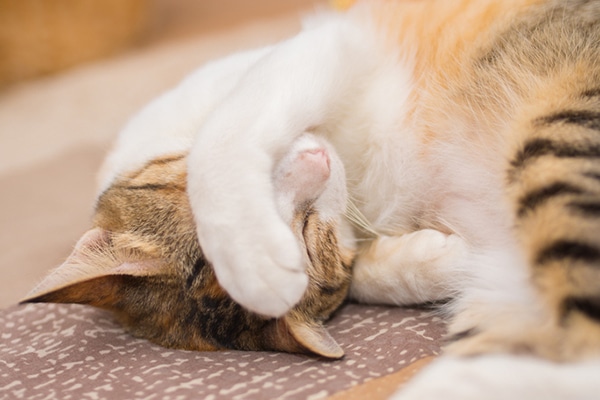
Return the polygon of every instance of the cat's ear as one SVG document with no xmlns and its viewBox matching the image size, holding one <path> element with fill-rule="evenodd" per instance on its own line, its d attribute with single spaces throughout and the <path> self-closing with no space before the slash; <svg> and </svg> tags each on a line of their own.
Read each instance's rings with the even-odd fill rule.
<svg viewBox="0 0 600 400">
<path fill-rule="evenodd" d="M 295 317 L 290 313 L 278 321 L 278 336 L 277 341 L 282 350 L 294 353 L 306 353 L 313 354 L 332 359 L 338 359 L 344 357 L 344 352 L 322 323 L 315 321 L 306 321 Z"/>
<path fill-rule="evenodd" d="M 291 334 L 296 339 L 299 344 L 311 352 L 327 358 L 338 359 L 344 356 L 344 352 L 336 341 L 329 333 L 325 327 L 321 322 L 309 322 L 309 323 L 297 321 L 291 318 L 287 318 L 286 321 Z"/>
<path fill-rule="evenodd" d="M 78 303 L 105 306 L 106 301 L 110 294 L 114 293 L 121 281 L 123 276 L 149 276 L 161 274 L 162 263 L 158 260 L 130 261 L 119 260 L 112 247 L 109 232 L 99 228 L 95 228 L 86 232 L 77 243 L 72 253 L 63 264 L 49 273 L 21 302 L 41 302 Z"/>
</svg>

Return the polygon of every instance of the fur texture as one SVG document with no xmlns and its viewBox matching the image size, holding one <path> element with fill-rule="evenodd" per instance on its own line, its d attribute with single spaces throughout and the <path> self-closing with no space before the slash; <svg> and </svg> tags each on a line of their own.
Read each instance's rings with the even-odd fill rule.
<svg viewBox="0 0 600 400">
<path fill-rule="evenodd" d="M 339 245 L 337 223 L 345 209 L 346 195 L 343 166 L 324 141 L 307 134 L 298 139 L 287 154 L 278 164 L 273 176 L 278 208 L 294 235 L 304 259 L 304 265 L 308 287 L 300 302 L 281 319 L 268 318 L 246 310 L 230 298 L 217 281 L 210 262 L 206 259 L 198 242 L 191 208 L 186 193 L 186 154 L 177 154 L 151 159 L 140 169 L 119 177 L 98 198 L 92 229 L 83 236 L 66 262 L 54 271 L 30 293 L 26 301 L 88 304 L 111 310 L 131 333 L 168 347 L 202 351 L 224 349 L 269 350 L 310 353 L 330 358 L 340 358 L 344 353 L 323 327 L 323 323 L 344 300 L 349 287 L 352 252 Z"/>
<path fill-rule="evenodd" d="M 276 317 L 284 315 L 301 299 L 307 287 L 303 250 L 279 207 L 273 171 L 299 137 L 308 133 L 327 139 L 343 162 L 351 205 L 348 220 L 361 222 L 350 229 L 346 221 L 336 220 L 343 248 L 357 248 L 351 294 L 357 300 L 402 305 L 451 299 L 442 309 L 451 317 L 449 353 L 456 355 L 524 354 L 548 361 L 522 362 L 514 356 L 515 369 L 528 376 L 538 363 L 564 377 L 556 362 L 568 362 L 564 370 L 600 356 L 600 220 L 598 216 L 600 192 L 600 0 L 459 0 L 385 1 L 364 1 L 345 13 L 325 13 L 309 21 L 297 36 L 274 46 L 235 55 L 205 67 L 146 108 L 124 130 L 100 177 L 103 190 L 156 156 L 187 151 L 187 192 L 197 236 L 205 257 L 212 262 L 218 282 L 234 300 L 253 312 Z M 480 363 L 464 361 L 464 368 L 476 375 Z M 429 398 L 416 387 L 410 398 Z M 502 376 L 485 387 L 500 386 Z"/>
</svg>

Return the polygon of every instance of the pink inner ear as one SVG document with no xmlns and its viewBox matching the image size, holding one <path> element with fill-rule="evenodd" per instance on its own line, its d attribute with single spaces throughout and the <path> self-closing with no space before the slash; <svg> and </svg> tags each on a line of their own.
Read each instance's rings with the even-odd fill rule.
<svg viewBox="0 0 600 400">
<path fill-rule="evenodd" d="M 163 268 L 163 264 L 158 260 L 142 260 L 144 261 L 129 262 L 125 262 L 114 268 L 111 272 L 112 275 L 121 275 L 144 276 L 156 275 L 165 273 Z"/>
<path fill-rule="evenodd" d="M 101 277 L 112 275 L 148 276 L 153 275 L 164 274 L 168 271 L 160 270 L 166 266 L 162 261 L 153 259 L 129 262 L 121 262 L 115 259 L 111 251 L 108 232 L 96 227 L 85 233 L 77 243 L 72 253 L 62 265 L 49 273 L 26 297 L 23 301 L 56 291 L 62 288 Z"/>
<path fill-rule="evenodd" d="M 106 244 L 109 236 L 108 232 L 101 228 L 96 228 L 89 230 L 85 233 L 82 236 L 78 241 L 75 246 L 75 250 L 80 249 L 91 247 L 100 247 Z"/>
</svg>

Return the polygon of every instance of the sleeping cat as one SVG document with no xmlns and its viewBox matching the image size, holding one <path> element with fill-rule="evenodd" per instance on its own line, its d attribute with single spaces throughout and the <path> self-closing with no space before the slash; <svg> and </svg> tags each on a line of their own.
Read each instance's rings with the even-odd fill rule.
<svg viewBox="0 0 600 400">
<path fill-rule="evenodd" d="M 257 313 L 281 316 L 301 298 L 307 280 L 299 278 L 303 259 L 291 230 L 276 211 L 270 175 L 274 165 L 296 137 L 307 131 L 330 140 L 345 165 L 349 195 L 364 229 L 342 230 L 343 241 L 358 243 L 350 296 L 361 301 L 404 305 L 454 298 L 444 309 L 453 316 L 449 334 L 456 340 L 448 349 L 458 355 L 497 352 L 527 353 L 563 361 L 600 357 L 600 178 L 600 1 L 564 0 L 449 1 L 427 0 L 419 1 L 367 1 L 342 14 L 324 14 L 295 37 L 275 46 L 236 55 L 204 68 L 141 113 L 125 131 L 106 171 L 104 185 L 109 185 L 116 173 L 137 163 L 135 152 L 144 143 L 145 156 L 180 147 L 190 149 L 188 192 L 194 213 L 199 241 L 207 258 L 213 262 L 218 280 L 234 299 Z M 235 247 L 222 247 L 224 241 L 233 241 Z"/>
<path fill-rule="evenodd" d="M 359 301 L 403 305 L 452 299 L 441 308 L 451 318 L 449 355 L 508 354 L 512 370 L 526 379 L 539 361 L 554 373 L 551 384 L 560 384 L 563 371 L 546 360 L 577 363 L 590 359 L 598 373 L 600 347 L 600 0 L 384 0 L 361 2 L 345 13 L 324 13 L 310 21 L 299 35 L 273 46 L 237 54 L 205 66 L 144 109 L 124 130 L 102 173 L 101 188 L 106 190 L 124 175 L 163 155 L 187 152 L 187 193 L 202 253 L 212 263 L 217 280 L 231 298 L 253 312 L 274 317 L 286 315 L 310 288 L 302 246 L 279 209 L 273 171 L 298 138 L 308 133 L 329 140 L 344 165 L 350 202 L 347 220 L 339 221 L 339 242 L 343 248 L 356 248 L 350 296 Z M 468 362 L 440 360 L 437 376 L 476 376 L 489 359 L 485 357 Z M 424 379 L 413 393 L 415 397 L 438 385 Z M 531 365 L 514 354 L 537 357 Z M 595 386 L 595 380 L 587 380 L 583 391 Z M 506 380 L 496 372 L 496 387 Z M 494 388 L 494 380 L 477 381 Z M 451 391 L 446 387 L 441 392 L 451 399 Z"/>
<path fill-rule="evenodd" d="M 151 159 L 141 168 L 118 177 L 98 198 L 92 229 L 83 236 L 66 262 L 54 271 L 28 295 L 27 302 L 48 302 L 88 304 L 111 310 L 129 331 L 137 336 L 146 338 L 164 346 L 192 350 L 238 349 L 249 350 L 270 350 L 311 353 L 330 358 L 340 358 L 344 353 L 322 324 L 342 302 L 348 290 L 350 279 L 351 249 L 345 249 L 338 242 L 337 222 L 345 210 L 346 194 L 343 166 L 326 141 L 307 134 L 298 138 L 274 170 L 273 178 L 278 210 L 291 229 L 302 251 L 309 283 L 302 300 L 288 313 L 280 319 L 267 318 L 245 310 L 232 300 L 217 282 L 209 261 L 205 258 L 198 243 L 191 209 L 186 194 L 186 155 L 176 153 Z"/>
</svg>

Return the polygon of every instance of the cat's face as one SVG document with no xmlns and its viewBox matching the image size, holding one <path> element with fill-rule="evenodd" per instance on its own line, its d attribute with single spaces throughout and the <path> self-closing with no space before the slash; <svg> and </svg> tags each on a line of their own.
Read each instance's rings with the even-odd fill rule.
<svg viewBox="0 0 600 400">
<path fill-rule="evenodd" d="M 289 224 L 304 252 L 309 285 L 300 303 L 281 319 L 268 319 L 247 311 L 232 300 L 220 286 L 210 264 L 204 257 L 196 236 L 196 228 L 186 193 L 186 156 L 178 155 L 154 159 L 141 169 L 117 180 L 98 199 L 93 228 L 80 239 L 70 257 L 29 294 L 25 302 L 55 302 L 88 304 L 111 310 L 130 332 L 165 346 L 193 350 L 241 349 L 248 350 L 269 350 L 313 353 L 332 358 L 342 357 L 343 352 L 323 327 L 323 323 L 345 298 L 350 281 L 352 253 L 340 245 L 338 231 L 346 201 L 345 177 L 342 164 L 328 144 L 308 134 L 296 141 L 288 153 L 277 163 L 273 175 L 277 207 L 283 219 Z"/>
</svg>

